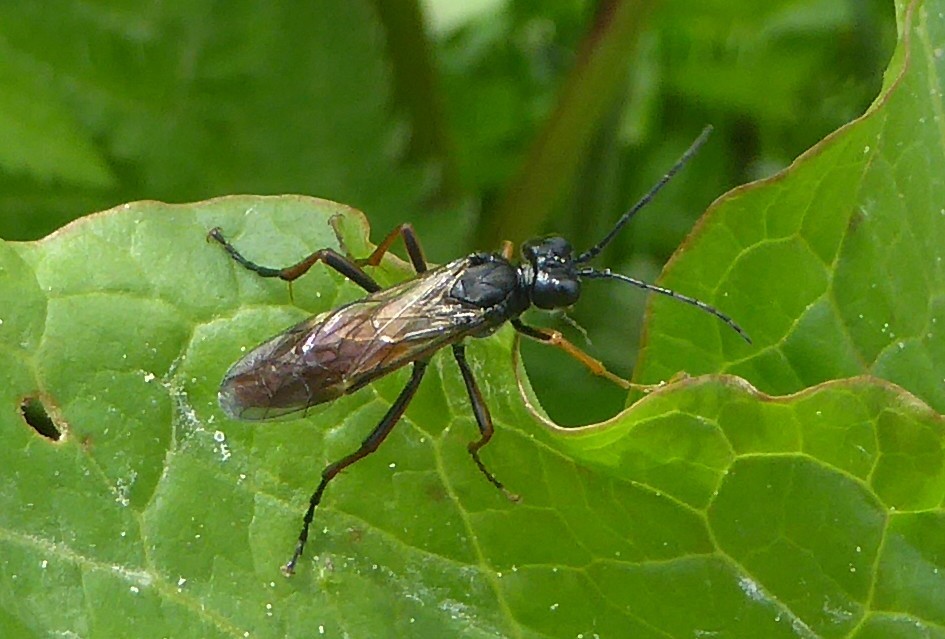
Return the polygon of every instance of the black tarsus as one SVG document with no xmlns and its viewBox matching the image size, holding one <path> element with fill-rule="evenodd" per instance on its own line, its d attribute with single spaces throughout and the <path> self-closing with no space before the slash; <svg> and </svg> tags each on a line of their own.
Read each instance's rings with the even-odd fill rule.
<svg viewBox="0 0 945 639">
<path fill-rule="evenodd" d="M 484 476 L 511 501 L 516 502 L 520 500 L 519 496 L 507 490 L 505 486 L 486 468 L 479 455 L 479 451 L 490 441 L 494 433 L 494 427 L 489 410 L 482 396 L 465 356 L 465 345 L 459 343 L 452 346 L 453 354 L 461 372 L 480 433 L 480 439 L 469 443 L 468 450 L 475 463 Z"/>
<path fill-rule="evenodd" d="M 328 266 L 370 293 L 379 291 L 382 287 L 354 261 L 329 248 L 318 250 L 293 265 L 282 268 L 274 268 L 262 266 L 244 257 L 229 241 L 225 239 L 220 228 L 216 227 L 208 232 L 208 237 L 220 243 L 231 257 L 243 267 L 265 278 L 279 278 L 290 283 L 304 275 L 315 263 L 322 262 Z"/>
<path fill-rule="evenodd" d="M 320 483 L 310 498 L 308 508 L 303 519 L 303 525 L 292 557 L 281 570 L 287 576 L 293 574 L 298 561 L 302 556 L 307 539 L 310 526 L 313 520 L 315 508 L 319 505 L 325 489 L 330 481 L 344 469 L 376 451 L 402 416 L 413 397 L 422 379 L 428 363 L 422 360 L 414 362 L 411 378 L 383 418 L 356 451 L 329 465 L 323 471 Z"/>
<path fill-rule="evenodd" d="M 421 246 L 411 224 L 403 224 L 391 231 L 368 258 L 353 260 L 330 248 L 316 251 L 294 265 L 283 268 L 274 268 L 262 266 L 246 258 L 225 238 L 219 226 L 210 230 L 208 237 L 221 244 L 230 256 L 240 265 L 262 277 L 279 278 L 290 283 L 302 276 L 316 263 L 322 262 L 370 293 L 381 290 L 381 286 L 361 268 L 362 264 L 376 266 L 398 236 L 402 237 L 412 264 L 418 273 L 426 272 L 427 266 Z M 283 574 L 291 575 L 303 553 L 315 511 L 329 482 L 344 469 L 376 451 L 402 416 L 417 390 L 428 363 L 424 361 L 415 361 L 411 378 L 384 417 L 355 452 L 329 465 L 323 470 L 321 481 L 311 496 L 292 558 L 282 567 Z M 474 460 L 490 481 L 505 490 L 486 469 L 471 448 Z M 486 436 L 477 448 L 489 440 Z M 480 407 L 484 406 L 479 395 Z"/>
</svg>

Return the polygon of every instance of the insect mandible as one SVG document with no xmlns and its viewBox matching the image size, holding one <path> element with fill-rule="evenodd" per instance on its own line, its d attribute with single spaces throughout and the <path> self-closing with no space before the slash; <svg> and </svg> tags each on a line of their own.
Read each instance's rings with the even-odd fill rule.
<svg viewBox="0 0 945 639">
<path fill-rule="evenodd" d="M 229 417 L 245 420 L 263 420 L 302 410 L 353 392 L 403 366 L 412 365 L 411 377 L 382 419 L 354 452 L 326 466 L 308 505 L 293 554 L 282 570 L 287 576 L 293 573 L 304 551 L 313 517 L 328 484 L 343 470 L 375 451 L 401 418 L 419 386 L 432 354 L 449 346 L 459 367 L 479 430 L 479 438 L 467 445 L 472 459 L 486 479 L 513 500 L 517 500 L 486 467 L 479 454 L 495 433 L 491 416 L 466 359 L 464 338 L 489 336 L 507 321 L 523 335 L 561 348 L 594 373 L 626 386 L 628 382 L 610 373 L 602 364 L 573 345 L 557 331 L 529 326 L 519 318 L 531 306 L 547 310 L 569 307 L 578 301 L 583 279 L 614 279 L 682 301 L 716 316 L 750 343 L 749 337 L 730 317 L 702 301 L 609 270 L 586 266 L 692 157 L 712 130 L 708 126 L 673 166 L 632 208 L 626 211 L 601 241 L 578 255 L 564 237 L 549 236 L 524 243 L 520 263 L 512 263 L 511 250 L 475 253 L 430 269 L 411 225 L 403 224 L 387 235 L 368 258 L 353 259 L 326 247 L 287 268 L 267 268 L 247 259 L 214 227 L 208 237 L 220 243 L 236 262 L 260 276 L 293 282 L 320 261 L 366 290 L 366 297 L 308 319 L 269 339 L 236 362 L 226 373 L 219 390 L 219 405 Z M 402 238 L 417 276 L 384 290 L 362 267 L 378 265 L 397 237 Z"/>
</svg>

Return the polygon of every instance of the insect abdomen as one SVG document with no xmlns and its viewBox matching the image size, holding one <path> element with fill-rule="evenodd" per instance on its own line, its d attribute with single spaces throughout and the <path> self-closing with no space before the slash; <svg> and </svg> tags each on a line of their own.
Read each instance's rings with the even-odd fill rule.
<svg viewBox="0 0 945 639">
<path fill-rule="evenodd" d="M 311 329 L 310 320 L 259 346 L 234 364 L 226 374 L 219 389 L 218 400 L 221 407 L 230 417 L 245 420 L 264 420 L 300 410 L 335 399 L 345 393 L 348 385 L 343 371 L 339 371 L 334 358 L 326 357 L 324 362 L 313 362 L 311 357 L 302 357 L 303 342 L 299 340 Z"/>
</svg>

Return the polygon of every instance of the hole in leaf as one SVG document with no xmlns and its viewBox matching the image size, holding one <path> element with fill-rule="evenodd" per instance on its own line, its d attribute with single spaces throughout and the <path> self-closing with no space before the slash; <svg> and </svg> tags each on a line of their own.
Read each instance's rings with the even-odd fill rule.
<svg viewBox="0 0 945 639">
<path fill-rule="evenodd" d="M 27 424 L 33 428 L 37 433 L 53 441 L 59 441 L 62 437 L 62 432 L 51 417 L 42 401 L 36 397 L 28 397 L 21 402 L 20 409 L 23 417 Z"/>
</svg>

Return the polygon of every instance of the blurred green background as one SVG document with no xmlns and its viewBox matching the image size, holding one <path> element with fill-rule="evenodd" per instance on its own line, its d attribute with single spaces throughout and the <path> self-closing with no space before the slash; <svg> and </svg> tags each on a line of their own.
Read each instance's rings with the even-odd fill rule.
<svg viewBox="0 0 945 639">
<path fill-rule="evenodd" d="M 396 224 L 410 220 L 418 230 L 431 262 L 548 232 L 564 232 L 579 249 L 589 246 L 661 175 L 707 123 L 717 130 L 696 159 L 597 262 L 651 282 L 712 199 L 738 184 L 771 175 L 830 132 L 863 112 L 877 92 L 895 40 L 894 8 L 889 0 L 788 0 L 769 3 L 589 0 L 323 0 L 308 3 L 237 0 L 145 3 L 57 1 L 0 5 L 0 237 L 10 240 L 38 239 L 72 219 L 133 200 L 194 201 L 231 193 L 304 193 L 347 203 L 367 213 L 376 240 Z M 591 284 L 570 316 L 590 337 L 590 345 L 566 317 L 529 317 L 530 322 L 556 326 L 621 375 L 631 375 L 646 298 L 630 287 L 604 282 Z M 606 418 L 623 405 L 625 394 L 560 353 L 528 342 L 523 348 L 532 383 L 551 416 L 568 425 Z"/>
</svg>

